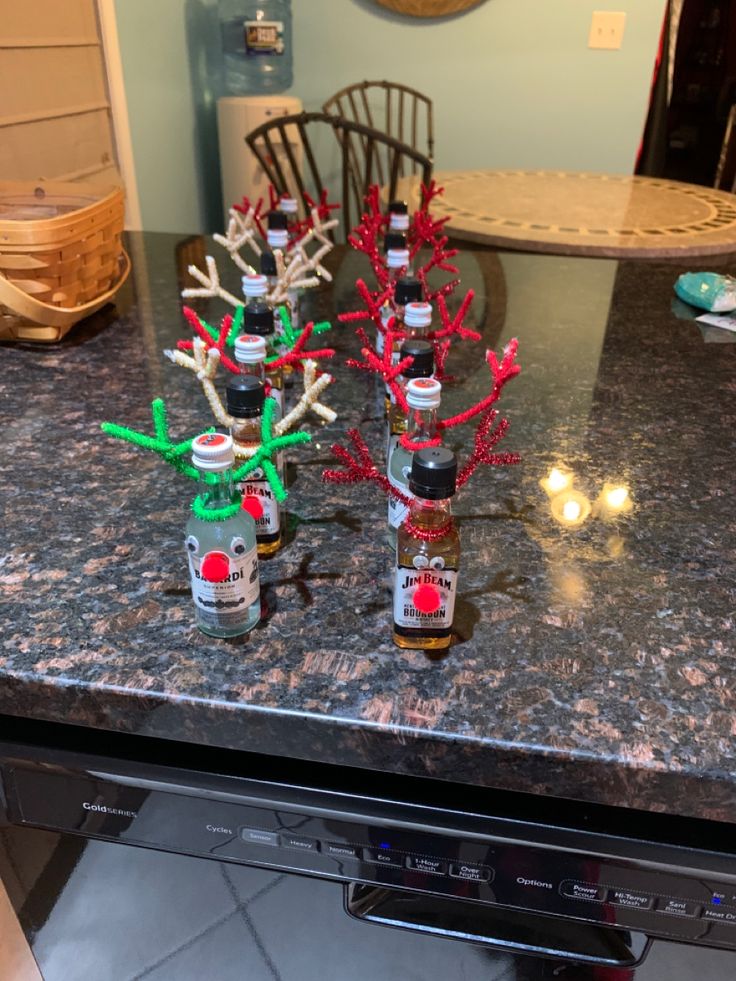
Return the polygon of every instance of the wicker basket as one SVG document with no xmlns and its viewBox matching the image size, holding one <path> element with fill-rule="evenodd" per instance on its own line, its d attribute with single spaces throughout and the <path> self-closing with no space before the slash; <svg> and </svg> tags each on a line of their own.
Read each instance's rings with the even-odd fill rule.
<svg viewBox="0 0 736 981">
<path fill-rule="evenodd" d="M 121 243 L 124 220 L 124 198 L 122 189 L 91 184 L 61 183 L 0 182 L 0 340 L 57 341 L 76 323 L 105 305 L 127 278 L 131 265 Z"/>
</svg>

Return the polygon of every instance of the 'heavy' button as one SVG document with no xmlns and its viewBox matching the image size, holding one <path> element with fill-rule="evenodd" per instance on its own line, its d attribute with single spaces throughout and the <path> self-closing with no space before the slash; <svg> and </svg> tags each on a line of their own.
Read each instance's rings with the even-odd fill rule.
<svg viewBox="0 0 736 981">
<path fill-rule="evenodd" d="M 286 833 L 281 835 L 281 843 L 283 847 L 305 851 L 318 851 L 318 841 L 307 837 Z"/>
<path fill-rule="evenodd" d="M 565 880 L 561 883 L 560 892 L 564 897 L 595 902 L 602 902 L 606 899 L 607 893 L 606 889 L 593 884 L 580 883 L 570 880 Z"/>
<path fill-rule="evenodd" d="M 439 859 L 413 856 L 407 857 L 407 867 L 415 870 L 433 874 L 446 874 L 447 868 L 446 862 Z"/>
</svg>

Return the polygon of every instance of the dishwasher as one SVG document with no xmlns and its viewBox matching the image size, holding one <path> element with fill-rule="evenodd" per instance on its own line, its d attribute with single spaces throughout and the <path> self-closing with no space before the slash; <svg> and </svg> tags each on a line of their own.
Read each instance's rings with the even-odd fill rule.
<svg viewBox="0 0 736 981">
<path fill-rule="evenodd" d="M 1 803 L 0 874 L 44 981 L 231 981 L 436 981 L 450 979 L 481 981 L 725 981 L 736 976 L 736 838 L 730 825 L 380 772 L 256 755 L 186 743 L 4 718 L 0 751 Z"/>
</svg>

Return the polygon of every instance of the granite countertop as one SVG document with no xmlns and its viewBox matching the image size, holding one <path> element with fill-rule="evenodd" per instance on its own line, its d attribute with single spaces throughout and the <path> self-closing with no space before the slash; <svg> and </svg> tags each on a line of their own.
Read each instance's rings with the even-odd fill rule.
<svg viewBox="0 0 736 981">
<path fill-rule="evenodd" d="M 321 485 L 329 445 L 349 425 L 358 425 L 375 446 L 381 446 L 381 400 L 374 381 L 340 366 L 328 399 L 341 418 L 291 455 L 288 546 L 261 566 L 268 619 L 244 642 L 213 641 L 194 628 L 182 536 L 193 486 L 151 456 L 102 436 L 98 424 L 105 418 L 148 430 L 152 397 L 166 397 L 174 436 L 183 438 L 210 424 L 207 406 L 192 376 L 166 361 L 159 352 L 185 334 L 177 297 L 186 264 L 205 250 L 203 239 L 150 234 L 130 238 L 135 273 L 116 305 L 80 326 L 59 346 L 5 345 L 2 350 L 4 517 L 0 542 L 0 713 L 119 731 L 729 821 L 736 812 L 736 690 L 734 453 L 736 437 L 736 336 L 702 329 L 673 297 L 674 265 L 467 251 L 462 258 L 463 281 L 478 290 L 471 315 L 495 350 L 518 335 L 523 374 L 506 388 L 502 405 L 513 426 L 504 447 L 524 454 L 520 467 L 480 474 L 457 499 L 463 553 L 454 645 L 443 659 L 398 649 L 391 643 L 390 555 L 384 543 L 385 500 L 376 490 Z M 560 525 L 539 482 L 554 465 L 571 468 L 579 490 L 594 502 L 607 482 L 627 486 L 634 508 L 616 518 L 591 517 L 577 530 Z M 321 317 L 354 304 L 352 286 L 361 258 L 338 249 L 331 258 L 336 283 L 307 298 L 309 312 Z M 462 383 L 446 387 L 444 405 L 453 410 L 481 396 L 486 380 L 479 349 L 470 347 L 449 362 Z M 337 328 L 340 361 L 356 346 L 350 330 Z M 200 312 L 216 320 L 225 307 L 206 300 Z"/>
</svg>

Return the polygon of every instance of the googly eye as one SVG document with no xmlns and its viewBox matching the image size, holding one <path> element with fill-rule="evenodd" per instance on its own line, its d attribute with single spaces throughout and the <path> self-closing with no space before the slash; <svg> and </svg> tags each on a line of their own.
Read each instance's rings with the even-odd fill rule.
<svg viewBox="0 0 736 981">
<path fill-rule="evenodd" d="M 402 475 L 408 483 L 411 473 L 411 466 L 404 466 L 401 470 Z"/>
<path fill-rule="evenodd" d="M 424 555 L 416 555 L 412 560 L 413 566 L 417 569 L 422 569 L 427 568 L 429 562 L 428 558 Z"/>
<path fill-rule="evenodd" d="M 440 570 L 444 569 L 445 565 L 445 561 L 443 557 L 437 556 L 431 559 L 429 563 L 430 567 L 435 570 Z"/>
<path fill-rule="evenodd" d="M 246 550 L 246 545 L 244 540 L 241 536 L 237 536 L 232 539 L 230 546 L 231 550 L 234 555 L 243 555 Z"/>
<path fill-rule="evenodd" d="M 199 551 L 199 543 L 197 538 L 193 535 L 189 535 L 186 539 L 185 543 L 187 548 L 189 552 L 196 555 Z"/>
</svg>

